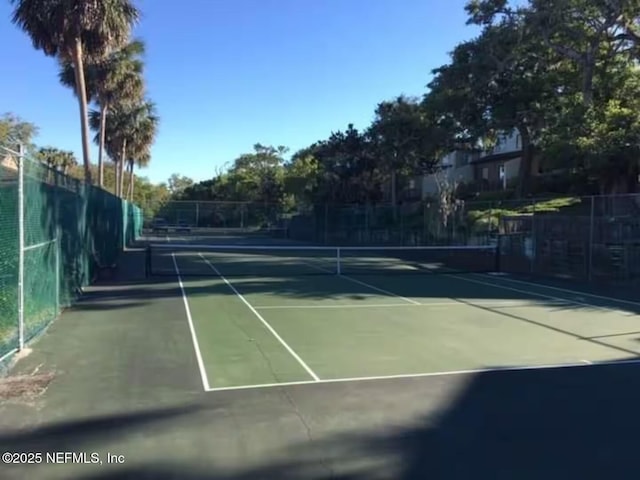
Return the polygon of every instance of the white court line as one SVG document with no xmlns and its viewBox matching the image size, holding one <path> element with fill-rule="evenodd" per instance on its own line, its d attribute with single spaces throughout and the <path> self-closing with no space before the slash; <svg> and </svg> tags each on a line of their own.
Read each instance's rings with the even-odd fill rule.
<svg viewBox="0 0 640 480">
<path fill-rule="evenodd" d="M 275 330 L 260 314 L 244 297 L 219 271 L 213 264 L 200 253 L 199 255 L 209 266 L 225 283 L 264 325 L 283 346 L 298 362 L 315 381 L 320 381 L 320 378 L 315 373 L 302 359 L 282 338 Z"/>
<path fill-rule="evenodd" d="M 447 371 L 425 373 L 378 376 L 359 377 L 330 379 L 325 379 L 317 381 L 298 381 L 278 383 L 209 388 L 208 392 L 216 392 L 284 387 L 302 385 L 309 385 L 366 382 L 370 381 L 434 377 L 447 376 L 455 376 L 469 374 L 476 374 L 500 372 L 500 371 L 511 372 L 534 370 L 548 370 L 570 368 L 579 368 L 599 366 L 610 366 L 635 365 L 640 363 L 640 359 L 639 360 L 590 362 L 585 360 L 573 363 L 520 366 L 488 368 Z"/>
<path fill-rule="evenodd" d="M 281 309 L 342 309 L 365 308 L 417 307 L 418 306 L 422 307 L 469 306 L 459 301 L 452 301 L 450 302 L 432 302 L 413 304 L 402 303 L 392 304 L 357 304 L 305 305 L 276 305 L 254 306 L 256 310 Z M 504 307 L 533 306 L 539 306 L 540 304 L 535 302 L 515 301 L 473 301 L 472 305 L 490 306 L 495 308 Z M 561 303 L 567 304 L 572 302 L 567 301 Z"/>
<path fill-rule="evenodd" d="M 23 251 L 27 251 L 43 247 L 45 246 L 56 242 L 56 238 L 51 240 L 35 244 L 23 247 Z"/>
<path fill-rule="evenodd" d="M 208 391 L 210 388 L 198 341 L 191 314 L 186 294 L 174 253 L 171 254 L 178 280 L 178 283 L 180 287 L 185 308 L 187 318 L 196 356 L 197 361 L 199 368 L 204 391 Z"/>
<path fill-rule="evenodd" d="M 276 305 L 254 306 L 255 310 L 267 310 L 271 309 L 275 310 L 286 309 L 336 309 L 371 308 L 396 307 L 413 307 L 418 305 L 403 303 L 399 304 L 361 304 L 333 305 Z"/>
<path fill-rule="evenodd" d="M 412 299 L 402 296 L 381 288 L 372 285 L 367 283 L 348 276 L 343 275 L 339 275 L 340 277 L 352 282 L 356 283 L 376 291 L 399 298 L 405 301 L 415 305 L 420 305 L 420 303 Z"/>
<path fill-rule="evenodd" d="M 406 302 L 416 305 L 420 305 L 420 303 L 416 301 L 381 288 L 372 285 L 362 281 L 353 278 L 343 274 L 338 274 L 337 276 L 351 282 L 359 284 L 368 288 L 372 290 L 377 291 L 396 298 L 399 298 Z M 333 274 L 336 274 L 330 270 L 312 264 L 308 262 L 302 262 L 309 266 L 318 270 Z"/>
<path fill-rule="evenodd" d="M 574 290 L 563 288 L 551 286 L 544 284 L 513 279 L 506 277 L 501 276 L 496 278 L 502 279 L 511 282 L 543 288 L 553 290 L 565 292 L 595 298 L 606 300 L 614 302 L 632 305 L 636 306 L 640 306 L 640 302 L 638 302 L 600 295 Z M 488 278 L 494 278 L 493 276 L 489 277 L 483 275 L 483 277 Z"/>
<path fill-rule="evenodd" d="M 508 290 L 533 296 L 550 299 L 570 304 L 579 305 L 599 310 L 617 311 L 610 308 L 603 307 L 570 299 L 557 297 L 545 294 L 515 288 L 506 286 L 491 282 L 487 282 L 462 276 L 451 275 L 447 274 L 448 277 L 457 279 L 463 281 L 494 287 L 494 288 Z M 470 301 L 468 305 L 474 305 Z M 464 304 L 468 302 L 460 302 Z"/>
</svg>

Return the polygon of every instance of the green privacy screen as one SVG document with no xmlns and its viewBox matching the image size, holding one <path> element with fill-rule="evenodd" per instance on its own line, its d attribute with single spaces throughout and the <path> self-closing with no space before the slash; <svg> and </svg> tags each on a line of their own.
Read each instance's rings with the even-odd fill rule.
<svg viewBox="0 0 640 480">
<path fill-rule="evenodd" d="M 44 329 L 60 312 L 61 308 L 68 306 L 77 298 L 83 287 L 91 283 L 100 268 L 115 265 L 124 246 L 134 241 L 141 234 L 142 213 L 138 207 L 100 188 L 85 183 L 28 158 L 23 161 L 23 180 L 21 185 L 17 159 L 0 155 L 0 360 L 20 346 L 20 319 L 24 322 L 23 339 L 26 343 Z M 20 288 L 20 255 L 21 251 L 23 260 L 22 288 Z M 20 199 L 22 195 L 24 208 L 20 217 Z M 20 236 L 22 218 L 23 243 Z M 21 312 L 21 295 L 23 300 Z"/>
</svg>

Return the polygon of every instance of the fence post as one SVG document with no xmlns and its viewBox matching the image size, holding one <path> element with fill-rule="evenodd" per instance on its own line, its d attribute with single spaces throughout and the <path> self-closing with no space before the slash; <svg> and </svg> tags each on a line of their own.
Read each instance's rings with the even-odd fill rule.
<svg viewBox="0 0 640 480">
<path fill-rule="evenodd" d="M 480 237 L 480 233 L 482 226 L 482 220 L 479 216 L 478 219 L 477 236 L 476 242 L 480 242 L 478 244 L 490 245 L 491 243 L 494 215 L 494 201 L 489 201 L 489 208 L 487 209 L 486 228 L 484 235 L 484 239 Z M 500 226 L 500 218 L 501 217 L 497 216 L 496 225 L 499 238 Z"/>
<path fill-rule="evenodd" d="M 56 227 L 56 236 L 54 244 L 55 248 L 55 315 L 57 316 L 60 312 L 60 298 L 59 300 L 60 292 L 60 237 L 58 233 L 58 227 Z"/>
<path fill-rule="evenodd" d="M 535 199 L 532 199 L 532 205 L 531 228 L 531 249 L 530 272 L 534 274 L 535 266 L 537 245 L 536 239 L 537 231 L 535 227 L 536 223 L 536 219 L 535 215 L 536 209 L 536 203 Z"/>
<path fill-rule="evenodd" d="M 369 201 L 367 201 L 365 207 L 365 224 L 364 235 L 362 239 L 362 244 L 369 244 L 371 243 L 370 226 L 370 210 L 371 210 L 370 206 Z"/>
<path fill-rule="evenodd" d="M 18 240 L 19 244 L 18 283 L 18 305 L 19 351 L 24 350 L 24 273 L 25 237 L 24 214 L 24 153 L 23 146 L 21 143 L 18 148 L 18 154 L 17 158 L 18 166 Z"/>
<path fill-rule="evenodd" d="M 422 222 L 422 234 L 421 245 L 426 245 L 427 243 L 427 204 L 425 200 L 423 198 L 422 203 L 422 210 L 423 215 Z"/>
<path fill-rule="evenodd" d="M 58 172 L 55 176 L 54 201 L 54 211 L 55 233 L 55 297 L 56 315 L 60 314 L 60 283 L 61 279 L 60 262 L 61 240 L 60 215 L 60 200 L 61 176 Z"/>
<path fill-rule="evenodd" d="M 404 236 L 405 238 L 404 231 L 404 217 L 403 210 L 400 210 L 399 214 L 400 216 L 400 244 L 401 246 L 404 245 Z"/>
<path fill-rule="evenodd" d="M 324 244 L 328 244 L 328 224 L 329 208 L 329 204 L 325 203 L 324 227 Z"/>
<path fill-rule="evenodd" d="M 593 257 L 594 241 L 594 231 L 595 209 L 595 198 L 592 194 L 591 198 L 590 213 L 589 240 L 588 241 L 589 258 L 588 256 L 588 279 L 591 283 L 592 279 Z"/>
</svg>

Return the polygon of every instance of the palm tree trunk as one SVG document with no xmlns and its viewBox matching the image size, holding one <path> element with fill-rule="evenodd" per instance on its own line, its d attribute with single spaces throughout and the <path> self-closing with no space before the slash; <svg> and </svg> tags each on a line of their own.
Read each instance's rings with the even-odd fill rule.
<svg viewBox="0 0 640 480">
<path fill-rule="evenodd" d="M 122 175 L 122 159 L 117 162 L 116 176 L 115 183 L 115 188 L 114 188 L 116 196 L 121 197 L 121 186 L 120 179 Z"/>
<path fill-rule="evenodd" d="M 106 132 L 106 119 L 108 107 L 106 103 L 101 107 L 101 111 L 100 113 L 101 117 L 99 146 L 98 161 L 98 183 L 100 187 L 103 187 L 104 183 L 103 153 L 105 144 Z"/>
<path fill-rule="evenodd" d="M 119 187 L 121 199 L 122 198 L 126 198 L 126 196 L 124 192 L 124 181 L 126 169 L 126 165 L 122 165 L 121 167 L 120 178 L 120 189 Z"/>
<path fill-rule="evenodd" d="M 117 191 L 118 185 L 118 177 L 119 165 L 119 161 L 118 159 L 114 159 L 114 181 L 113 192 L 117 197 L 118 193 Z"/>
<path fill-rule="evenodd" d="M 123 159 L 120 165 L 119 177 L 118 182 L 119 180 L 119 195 L 121 198 L 125 198 L 124 191 L 124 181 L 126 166 L 124 159 Z"/>
<path fill-rule="evenodd" d="M 123 194 L 123 184 L 126 153 L 127 146 L 126 141 L 124 138 L 121 151 L 120 161 L 118 163 L 118 173 L 116 179 L 116 195 L 122 198 Z"/>
<path fill-rule="evenodd" d="M 88 106 L 84 73 L 83 56 L 81 39 L 79 37 L 75 39 L 75 43 L 72 54 L 75 74 L 76 78 L 77 94 L 80 110 L 83 157 L 85 176 L 85 181 L 91 185 L 90 154 L 89 129 L 88 120 Z"/>
<path fill-rule="evenodd" d="M 135 178 L 134 171 L 134 162 L 130 162 L 129 165 L 129 188 L 128 197 L 129 201 L 133 202 L 133 195 Z"/>
</svg>

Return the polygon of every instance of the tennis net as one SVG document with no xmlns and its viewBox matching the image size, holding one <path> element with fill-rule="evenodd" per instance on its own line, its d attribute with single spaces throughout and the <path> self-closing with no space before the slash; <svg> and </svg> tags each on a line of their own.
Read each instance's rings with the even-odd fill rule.
<svg viewBox="0 0 640 480">
<path fill-rule="evenodd" d="M 499 270 L 498 251 L 494 246 L 399 247 L 352 247 L 245 245 L 214 245 L 170 244 L 150 244 L 147 249 L 146 271 L 148 276 L 240 276 L 271 277 L 332 274 L 361 275 L 464 273 L 494 272 Z"/>
</svg>

